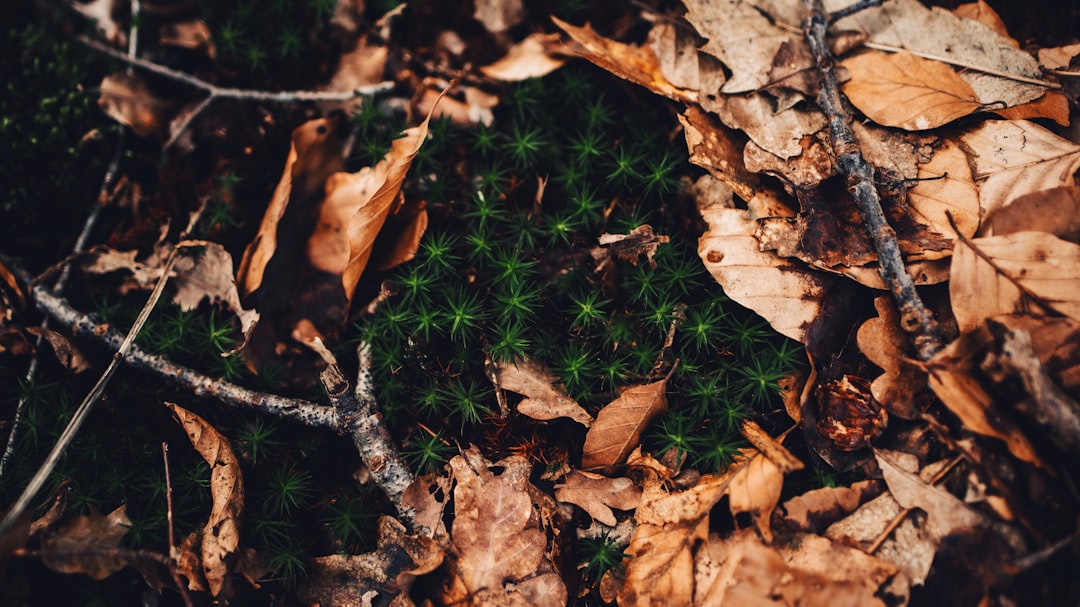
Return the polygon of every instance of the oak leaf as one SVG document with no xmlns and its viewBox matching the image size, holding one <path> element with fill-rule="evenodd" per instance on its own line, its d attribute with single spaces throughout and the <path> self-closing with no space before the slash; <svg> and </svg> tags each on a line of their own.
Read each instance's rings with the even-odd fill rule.
<svg viewBox="0 0 1080 607">
<path fill-rule="evenodd" d="M 587 434 L 583 448 L 582 469 L 606 469 L 624 462 L 629 454 L 640 442 L 641 436 L 651 421 L 667 410 L 666 390 L 667 378 L 649 384 L 630 387 L 624 390 L 619 397 L 601 409 Z"/>
<path fill-rule="evenodd" d="M 240 538 L 239 517 L 244 507 L 244 492 L 240 466 L 225 437 L 219 433 L 205 420 L 173 403 L 166 403 L 190 440 L 194 448 L 210 467 L 210 489 L 212 501 L 210 516 L 201 533 L 202 570 L 212 594 L 217 597 L 224 590 L 230 571 L 229 559 L 238 547 Z"/>
<path fill-rule="evenodd" d="M 572 503 L 583 509 L 597 522 L 613 527 L 618 523 L 612 509 L 625 510 L 633 510 L 640 502 L 642 492 L 628 477 L 611 478 L 585 471 L 573 470 L 566 477 L 563 483 L 555 486 L 555 497 L 559 502 Z"/>
<path fill-rule="evenodd" d="M 880 125 L 920 131 L 936 128 L 979 110 L 981 106 L 971 86 L 946 64 L 926 59 L 904 52 L 890 55 L 882 53 L 869 52 L 857 55 L 843 62 L 851 77 L 843 86 L 843 92 L 853 105 L 870 119 Z"/>
<path fill-rule="evenodd" d="M 517 406 L 518 412 L 537 420 L 549 420 L 561 417 L 569 418 L 588 427 L 594 422 L 590 414 L 563 392 L 553 386 L 557 380 L 543 365 L 535 361 L 517 359 L 509 364 L 498 364 L 496 373 L 499 385 L 504 389 L 526 396 Z"/>
</svg>

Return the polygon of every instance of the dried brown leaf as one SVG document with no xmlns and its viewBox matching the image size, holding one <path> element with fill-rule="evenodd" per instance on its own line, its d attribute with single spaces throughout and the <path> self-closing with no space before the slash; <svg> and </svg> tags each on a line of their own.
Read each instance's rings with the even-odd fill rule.
<svg viewBox="0 0 1080 607">
<path fill-rule="evenodd" d="M 74 373 L 80 373 L 91 368 L 89 363 L 73 343 L 60 333 L 41 327 L 27 327 L 26 331 L 31 334 L 42 338 L 48 343 L 60 364 L 68 371 Z"/>
<path fill-rule="evenodd" d="M 162 45 L 171 46 L 204 52 L 209 59 L 214 59 L 216 55 L 216 49 L 213 43 L 211 31 L 204 21 L 196 19 L 191 19 L 186 21 L 163 24 L 160 28 L 159 39 Z"/>
<path fill-rule="evenodd" d="M 567 590 L 556 574 L 550 556 L 546 552 L 547 539 L 534 514 L 529 492 L 531 467 L 524 457 L 512 456 L 497 463 L 499 474 L 493 472 L 493 465 L 481 456 L 478 449 L 471 447 L 462 454 L 453 458 L 450 463 L 457 486 L 454 491 L 455 515 L 451 530 L 450 561 L 451 578 L 444 590 L 443 599 L 449 603 L 467 602 L 474 605 L 506 604 L 563 607 L 567 600 Z"/>
<path fill-rule="evenodd" d="M 119 72 L 105 77 L 101 83 L 98 104 L 105 113 L 118 122 L 130 128 L 138 135 L 144 137 L 164 134 L 169 123 L 169 118 L 174 109 L 174 103 L 157 97 L 150 92 L 142 78 L 137 74 L 129 74 L 125 72 Z"/>
<path fill-rule="evenodd" d="M 813 272 L 799 263 L 762 250 L 756 234 L 760 225 L 747 212 L 734 207 L 729 192 L 727 200 L 698 200 L 698 207 L 709 228 L 699 241 L 698 253 L 709 271 L 732 300 L 755 311 L 769 322 L 776 331 L 795 340 L 804 341 L 807 328 L 819 316 L 831 278 Z"/>
<path fill-rule="evenodd" d="M 969 154 L 974 168 L 974 177 L 979 187 L 980 203 L 985 216 L 1010 203 L 1020 196 L 1055 187 L 1074 185 L 1073 175 L 1080 167 L 1080 146 L 1073 143 L 1034 123 L 1026 121 L 994 121 L 985 122 L 960 136 L 961 143 Z"/>
<path fill-rule="evenodd" d="M 80 573 L 97 580 L 102 580 L 132 563 L 133 559 L 130 553 L 121 549 L 121 540 L 133 523 L 126 515 L 126 505 L 122 505 L 106 515 L 94 514 L 76 516 L 57 530 L 43 537 L 40 554 L 42 562 L 51 569 L 64 573 Z"/>
<path fill-rule="evenodd" d="M 730 509 L 733 515 L 741 513 L 750 513 L 757 529 L 767 543 L 772 541 L 772 534 L 770 520 L 773 512 L 780 499 L 784 474 L 778 465 L 755 449 L 743 449 L 741 458 L 745 459 L 745 463 L 732 475 L 728 492 Z"/>
<path fill-rule="evenodd" d="M 582 469 L 606 469 L 624 462 L 629 454 L 640 442 L 641 437 L 648 424 L 667 409 L 666 390 L 667 378 L 649 384 L 630 387 L 624 390 L 618 398 L 601 409 L 587 434 L 583 448 Z"/>
<path fill-rule="evenodd" d="M 754 91 L 770 83 L 773 60 L 784 43 L 800 36 L 782 28 L 779 24 L 773 22 L 751 2 L 740 0 L 724 0 L 720 2 L 705 0 L 685 0 L 686 18 L 707 41 L 700 50 L 721 60 L 731 72 L 731 76 L 719 91 L 728 94 Z"/>
<path fill-rule="evenodd" d="M 561 417 L 570 418 L 588 428 L 593 422 L 592 416 L 563 392 L 554 386 L 557 379 L 538 361 L 517 359 L 512 363 L 499 364 L 496 372 L 500 386 L 504 389 L 526 396 L 517 406 L 518 412 L 537 420 L 549 420 Z"/>
<path fill-rule="evenodd" d="M 473 18 L 482 23 L 489 32 L 496 34 L 504 32 L 522 22 L 526 15 L 522 0 L 475 0 Z"/>
<path fill-rule="evenodd" d="M 699 483 L 690 489 L 674 493 L 665 492 L 661 479 L 652 476 L 646 481 L 641 502 L 635 514 L 636 528 L 626 552 L 631 557 L 626 566 L 626 581 L 618 597 L 618 605 L 693 605 L 694 591 L 694 563 L 697 546 L 708 537 L 709 511 L 727 492 L 731 474 L 718 477 L 709 475 L 702 477 Z"/>
<path fill-rule="evenodd" d="M 926 373 L 915 363 L 917 359 L 907 335 L 899 325 L 899 315 L 890 299 L 878 296 L 874 303 L 879 315 L 864 322 L 858 329 L 857 342 L 860 350 L 872 363 L 886 371 L 871 382 L 871 392 L 874 398 L 885 407 L 890 414 L 905 419 L 917 419 L 921 414 L 924 400 L 916 396 L 927 387 Z"/>
<path fill-rule="evenodd" d="M 781 507 L 783 514 L 781 518 L 782 524 L 785 528 L 820 534 L 829 525 L 855 511 L 861 504 L 880 492 L 881 481 L 865 480 L 856 482 L 846 487 L 825 487 L 807 491 L 784 502 Z"/>
<path fill-rule="evenodd" d="M 180 256 L 174 265 L 176 276 L 172 281 L 177 291 L 171 300 L 184 310 L 194 310 L 204 300 L 208 300 L 212 304 L 224 304 L 237 316 L 244 339 L 230 354 L 243 348 L 260 317 L 259 313 L 253 309 L 245 309 L 240 302 L 236 281 L 233 276 L 233 260 L 231 255 L 221 244 L 205 241 L 183 241 L 176 247 L 199 249 L 196 254 Z"/>
<path fill-rule="evenodd" d="M 866 116 L 880 125 L 920 131 L 936 128 L 979 110 L 981 106 L 972 87 L 950 67 L 943 63 L 922 58 L 910 53 L 887 54 L 876 52 L 866 52 L 847 59 L 841 64 L 849 71 L 851 79 L 842 86 L 845 96 Z"/>
<path fill-rule="evenodd" d="M 607 39 L 597 34 L 590 26 L 580 27 L 571 25 L 555 17 L 551 17 L 553 22 L 582 47 L 577 52 L 593 63 L 615 75 L 640 85 L 656 93 L 674 100 L 688 102 L 697 102 L 697 91 L 681 88 L 668 81 L 661 69 L 659 60 L 649 46 L 634 46 Z"/>
<path fill-rule="evenodd" d="M 566 59 L 555 54 L 560 44 L 558 34 L 547 34 L 538 32 L 528 36 L 510 48 L 505 55 L 493 63 L 479 68 L 481 72 L 490 78 L 510 82 L 542 77 L 565 65 Z"/>
<path fill-rule="evenodd" d="M 784 110 L 776 107 L 774 100 L 765 93 L 756 92 L 743 95 L 723 95 L 708 103 L 702 102 L 702 108 L 717 114 L 726 126 L 744 131 L 748 137 L 763 149 L 783 159 L 787 159 L 801 154 L 803 150 L 802 143 L 803 138 L 818 132 L 826 126 L 826 117 L 816 109 L 789 108 Z"/>
<path fill-rule="evenodd" d="M 697 105 L 690 105 L 683 114 L 678 115 L 684 129 L 691 163 L 707 169 L 715 179 L 724 184 L 743 200 L 752 200 L 756 193 L 765 187 L 762 178 L 748 170 L 744 163 L 744 149 L 747 139 L 745 134 L 727 127 L 714 116 L 705 112 Z"/>
<path fill-rule="evenodd" d="M 642 492 L 630 479 L 625 477 L 611 478 L 588 472 L 573 470 L 566 477 L 563 483 L 555 486 L 555 497 L 559 502 L 572 503 L 583 509 L 596 521 L 611 527 L 618 523 L 612 509 L 625 510 L 634 510 L 640 503 Z"/>
<path fill-rule="evenodd" d="M 1080 243 L 1080 186 L 1066 186 L 1043 190 L 1018 197 L 1010 204 L 1000 208 L 986 218 L 983 231 L 985 236 L 998 236 L 1011 233 L 1029 231 L 1048 233 L 1068 242 Z"/>
<path fill-rule="evenodd" d="M 210 516 L 202 531 L 201 544 L 202 570 L 212 594 L 217 597 L 225 588 L 230 571 L 229 559 L 238 548 L 240 538 L 239 519 L 244 503 L 244 492 L 240 466 L 225 437 L 219 433 L 205 420 L 173 403 L 166 403 L 184 430 L 195 449 L 210 467 L 210 487 L 212 504 Z"/>
<path fill-rule="evenodd" d="M 590 250 L 591 255 L 596 263 L 596 271 L 600 272 L 609 262 L 612 255 L 636 265 L 639 257 L 644 255 L 651 266 L 655 266 L 654 258 L 659 245 L 669 242 L 669 236 L 656 234 L 648 223 L 634 228 L 629 234 L 616 234 L 604 233 L 598 238 L 599 246 Z"/>
<path fill-rule="evenodd" d="M 975 239 L 956 245 L 951 268 L 950 295 L 954 314 L 961 332 L 971 331 L 985 318 L 1004 314 L 1027 313 L 1061 315 L 1080 320 L 1080 246 L 1046 233 L 1026 231 Z"/>
<path fill-rule="evenodd" d="M 1011 40 L 1014 46 L 1019 47 L 1019 43 L 1010 37 L 1005 23 L 992 7 L 983 0 L 976 0 L 978 1 L 959 5 L 952 12 L 957 16 L 962 18 L 969 19 L 982 23 L 1003 37 Z"/>
</svg>

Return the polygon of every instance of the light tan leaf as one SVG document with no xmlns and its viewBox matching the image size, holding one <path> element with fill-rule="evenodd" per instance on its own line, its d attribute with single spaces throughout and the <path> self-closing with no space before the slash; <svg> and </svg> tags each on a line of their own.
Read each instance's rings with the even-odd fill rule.
<svg viewBox="0 0 1080 607">
<path fill-rule="evenodd" d="M 1026 121 L 995 121 L 985 122 L 961 136 L 961 141 L 971 157 L 976 182 L 979 187 L 981 207 L 985 216 L 1008 204 L 1017 197 L 1045 189 L 1075 184 L 1073 175 L 1080 167 L 1080 147 L 1034 123 Z"/>
<path fill-rule="evenodd" d="M 497 366 L 497 376 L 500 386 L 505 389 L 526 396 L 517 406 L 518 412 L 536 420 L 549 420 L 561 417 L 569 418 L 589 428 L 593 421 L 591 415 L 565 394 L 554 386 L 557 379 L 538 361 L 517 359 L 512 363 L 504 363 Z"/>
<path fill-rule="evenodd" d="M 774 58 L 784 43 L 799 36 L 770 21 L 753 3 L 741 0 L 684 0 L 687 12 L 685 17 L 707 42 L 700 50 L 721 60 L 731 72 L 731 76 L 719 91 L 728 94 L 754 91 L 769 83 Z"/>
<path fill-rule="evenodd" d="M 864 480 L 845 487 L 824 487 L 807 491 L 784 502 L 781 508 L 783 525 L 786 528 L 820 534 L 829 524 L 844 517 L 854 511 L 865 501 L 880 492 L 881 481 Z"/>
<path fill-rule="evenodd" d="M 525 16 L 525 11 L 522 0 L 475 0 L 473 18 L 482 23 L 489 32 L 496 34 L 503 32 L 521 23 Z"/>
<path fill-rule="evenodd" d="M 900 604 L 906 604 L 907 580 L 894 580 L 898 573 L 897 567 L 853 548 L 813 535 L 797 534 L 788 545 L 774 547 L 765 545 L 752 533 L 743 533 L 726 540 L 713 536 L 700 553 L 698 559 L 697 577 L 698 593 L 694 604 L 712 607 L 735 607 L 745 605 L 765 605 L 779 607 L 834 607 L 838 605 L 883 607 L 887 604 L 880 596 L 886 593 Z"/>
<path fill-rule="evenodd" d="M 719 477 L 705 474 L 693 488 L 672 494 L 664 490 L 662 481 L 654 476 L 649 477 L 644 488 L 641 503 L 636 511 L 634 519 L 637 525 L 626 552 L 631 557 L 626 566 L 626 581 L 618 597 L 618 605 L 692 605 L 694 595 L 694 554 L 696 546 L 708 537 L 709 511 L 726 494 L 730 480 L 730 473 Z"/>
<path fill-rule="evenodd" d="M 742 449 L 742 457 L 747 461 L 738 469 L 731 478 L 729 490 L 729 506 L 733 515 L 740 513 L 750 513 L 759 532 L 766 541 L 771 543 L 772 537 L 770 518 L 781 496 L 784 475 L 779 466 L 755 449 Z"/>
<path fill-rule="evenodd" d="M 807 328 L 820 315 L 823 299 L 832 278 L 811 271 L 797 262 L 761 250 L 759 241 L 755 236 L 759 226 L 757 221 L 751 219 L 748 212 L 734 208 L 729 192 L 727 200 L 698 201 L 699 210 L 709 227 L 699 241 L 698 253 L 709 271 L 732 300 L 755 311 L 769 322 L 776 331 L 795 340 L 804 341 Z"/>
<path fill-rule="evenodd" d="M 667 378 L 649 384 L 630 387 L 624 390 L 619 397 L 601 409 L 587 434 L 583 448 L 582 469 L 605 469 L 624 462 L 629 454 L 640 442 L 641 437 L 650 422 L 667 410 L 666 390 Z"/>
<path fill-rule="evenodd" d="M 1048 90 L 1044 95 L 1036 100 L 1023 104 L 1001 109 L 992 109 L 988 111 L 1008 120 L 1028 120 L 1038 118 L 1045 118 L 1053 120 L 1061 126 L 1066 127 L 1070 125 L 1070 109 L 1068 97 L 1062 91 L 1054 90 Z"/>
<path fill-rule="evenodd" d="M 558 34 L 547 34 L 538 32 L 528 36 L 510 48 L 506 55 L 493 63 L 479 68 L 487 77 L 509 82 L 542 77 L 565 65 L 565 58 L 554 54 L 560 45 Z"/>
<path fill-rule="evenodd" d="M 675 86 L 689 90 L 702 90 L 702 69 L 709 69 L 699 61 L 698 47 L 701 41 L 697 36 L 674 23 L 658 22 L 649 30 L 648 43 L 654 54 L 659 60 L 661 73 Z M 724 76 L 722 69 L 715 72 L 721 79 L 718 84 L 722 84 Z M 711 74 L 705 74 L 705 79 L 709 78 Z M 717 86 L 709 90 L 715 90 Z"/>
<path fill-rule="evenodd" d="M 658 58 L 648 46 L 634 46 L 607 39 L 597 34 L 590 26 L 580 27 L 571 25 L 555 17 L 551 17 L 553 22 L 582 47 L 576 51 L 588 60 L 615 75 L 640 85 L 656 93 L 677 101 L 697 102 L 697 91 L 682 88 L 673 84 L 663 75 Z"/>
<path fill-rule="evenodd" d="M 1016 232 L 1011 234 L 972 239 L 969 244 L 959 243 L 956 247 L 951 268 L 950 295 L 954 314 L 961 332 L 970 331 L 985 318 L 1005 314 L 1039 313 L 1048 314 L 1051 310 L 1074 319 L 1080 319 L 1080 246 L 1043 232 Z"/>
<path fill-rule="evenodd" d="M 608 526 L 613 527 L 618 523 L 612 509 L 625 510 L 634 510 L 640 503 L 642 492 L 628 477 L 612 478 L 588 472 L 573 470 L 566 477 L 564 483 L 555 486 L 555 497 L 559 502 L 572 503 L 582 508 L 596 521 Z"/>
<path fill-rule="evenodd" d="M 980 222 L 980 199 L 966 156 L 959 146 L 950 141 L 944 141 L 939 148 L 935 149 L 929 161 L 918 165 L 917 183 L 908 191 L 908 199 L 913 217 L 932 232 L 952 238 L 954 233 L 946 213 L 951 215 L 961 235 L 970 237 L 975 234 Z M 949 255 L 952 251 L 942 250 L 909 255 L 913 259 L 938 259 Z"/>
<path fill-rule="evenodd" d="M 869 34 L 869 42 L 940 57 L 963 64 L 1030 78 L 1042 79 L 1036 60 L 1031 55 L 1015 46 L 1015 41 L 996 32 L 985 24 L 969 19 L 961 18 L 940 7 L 929 8 L 917 0 L 892 0 L 880 6 L 867 9 L 835 22 L 830 30 L 858 30 Z M 972 87 L 980 104 L 1011 107 L 1032 101 L 1043 95 L 1045 87 L 991 75 L 976 69 L 966 69 L 960 74 Z"/>
<path fill-rule="evenodd" d="M 127 46 L 126 28 L 122 27 L 113 17 L 113 12 L 117 4 L 116 0 L 94 0 L 84 3 L 77 0 L 72 0 L 65 3 L 92 21 L 98 30 L 105 38 L 109 42 L 115 46 Z"/>
<path fill-rule="evenodd" d="M 246 248 L 237 271 L 237 282 L 242 297 L 247 297 L 263 286 L 266 267 L 277 250 L 278 226 L 291 203 L 301 206 L 321 199 L 324 195 L 324 185 L 328 177 L 342 168 L 341 143 L 335 132 L 333 121 L 326 119 L 314 119 L 294 129 L 289 152 L 282 175 L 262 219 L 256 236 Z"/>
<path fill-rule="evenodd" d="M 328 91 L 349 91 L 381 82 L 384 78 L 387 58 L 389 49 L 387 45 L 372 41 L 367 34 L 358 38 L 355 46 L 352 50 L 341 55 L 336 69 L 330 80 L 321 90 Z M 325 105 L 331 107 L 340 107 L 351 110 L 360 104 L 359 99 L 345 102 L 333 102 Z"/>
<path fill-rule="evenodd" d="M 934 539 L 939 541 L 959 529 L 975 527 L 989 523 L 987 518 L 947 491 L 924 481 L 917 475 L 903 469 L 895 463 L 896 453 L 881 449 L 875 449 L 874 454 L 890 493 L 902 507 L 910 509 L 919 508 L 928 514 L 926 530 Z"/>
<path fill-rule="evenodd" d="M 443 598 L 447 603 L 469 602 L 476 605 L 498 604 L 564 607 L 568 593 L 561 581 L 550 577 L 554 572 L 553 563 L 546 551 L 547 540 L 534 513 L 529 491 L 531 466 L 525 458 L 514 455 L 497 463 L 500 473 L 493 472 L 491 463 L 482 457 L 476 447 L 471 447 L 461 454 L 449 462 L 457 485 L 454 491 L 455 513 L 451 533 L 450 579 L 444 589 Z"/>
<path fill-rule="evenodd" d="M 778 438 L 771 437 L 757 422 L 747 419 L 741 423 L 741 432 L 748 442 L 764 456 L 769 459 L 785 474 L 803 469 L 806 465 L 781 444 L 783 438 L 787 433 Z"/>
<path fill-rule="evenodd" d="M 985 236 L 998 236 L 1011 233 L 1029 231 L 1048 233 L 1068 242 L 1080 243 L 1080 186 L 1067 186 L 1038 191 L 1018 197 L 1010 204 L 1000 208 L 986 218 L 984 232 Z"/>
<path fill-rule="evenodd" d="M 105 113 L 118 122 L 132 129 L 138 136 L 145 137 L 163 134 L 169 122 L 169 118 L 174 109 L 174 103 L 154 96 L 149 90 L 139 75 L 121 72 L 105 76 L 101 84 L 98 104 Z"/>
<path fill-rule="evenodd" d="M 389 215 L 399 209 L 398 199 L 401 186 L 412 161 L 427 137 L 430 113 L 420 125 L 405 130 L 402 136 L 393 141 L 391 148 L 383 160 L 374 166 L 354 173 L 344 172 L 334 173 L 327 178 L 325 187 L 326 197 L 321 206 L 315 230 L 308 241 L 307 256 L 314 267 L 334 275 L 339 275 L 347 298 L 350 302 L 356 286 L 371 256 L 374 243 Z"/>
<path fill-rule="evenodd" d="M 977 21 L 990 28 L 1004 38 L 1009 39 L 1015 47 L 1019 47 L 1019 43 L 1009 35 L 1007 28 L 1004 22 L 994 9 L 983 0 L 976 1 L 959 5 L 952 11 L 956 16 Z"/>
<path fill-rule="evenodd" d="M 225 587 L 230 571 L 229 559 L 236 551 L 240 541 L 239 518 L 244 506 L 244 494 L 241 469 L 238 461 L 231 449 L 226 438 L 200 417 L 173 403 L 165 403 L 184 430 L 195 449 L 210 467 L 210 487 L 212 504 L 210 516 L 202 531 L 201 544 L 202 568 L 212 594 L 217 597 Z"/>
<path fill-rule="evenodd" d="M 1057 47 L 1039 49 L 1037 55 L 1040 66 L 1047 69 L 1068 69 L 1071 61 L 1076 55 L 1080 54 L 1080 43 Z"/>
<path fill-rule="evenodd" d="M 121 549 L 121 540 L 133 523 L 126 515 L 126 505 L 121 505 L 107 515 L 95 514 L 76 516 L 54 532 L 46 534 L 42 539 L 41 560 L 49 568 L 64 573 L 81 573 L 97 580 L 102 580 L 133 562 L 133 555 Z"/>
<path fill-rule="evenodd" d="M 989 393 L 979 377 L 979 366 L 985 354 L 993 345 L 993 338 L 983 326 L 976 331 L 970 332 L 953 341 L 927 363 L 930 387 L 942 402 L 959 418 L 966 428 L 979 434 L 1002 440 L 1016 458 L 1041 466 L 1045 466 L 1031 443 L 1023 432 L 995 402 L 994 396 Z"/>
<path fill-rule="evenodd" d="M 852 103 L 869 118 L 880 125 L 920 131 L 936 128 L 979 110 L 981 106 L 972 87 L 950 67 L 944 63 L 928 60 L 909 53 L 888 54 L 876 52 L 866 52 L 847 59 L 842 64 L 850 73 L 850 80 L 843 85 L 843 92 Z"/>
</svg>

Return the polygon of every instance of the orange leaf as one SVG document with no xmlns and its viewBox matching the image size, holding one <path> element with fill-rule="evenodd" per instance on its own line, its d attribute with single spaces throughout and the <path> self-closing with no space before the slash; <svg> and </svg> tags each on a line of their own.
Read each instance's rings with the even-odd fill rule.
<svg viewBox="0 0 1080 607">
<path fill-rule="evenodd" d="M 910 130 L 926 130 L 936 128 L 979 110 L 981 106 L 973 88 L 948 65 L 903 52 L 892 55 L 874 52 L 857 55 L 843 62 L 852 78 L 843 85 L 843 92 L 853 104 L 869 118 L 878 124 Z"/>
<path fill-rule="evenodd" d="M 641 435 L 650 422 L 667 409 L 666 392 L 667 378 L 654 383 L 628 388 L 615 400 L 606 406 L 599 412 L 595 421 L 587 434 L 583 450 L 582 468 L 587 469 L 607 468 L 623 462 L 629 454 L 640 442 Z"/>
</svg>

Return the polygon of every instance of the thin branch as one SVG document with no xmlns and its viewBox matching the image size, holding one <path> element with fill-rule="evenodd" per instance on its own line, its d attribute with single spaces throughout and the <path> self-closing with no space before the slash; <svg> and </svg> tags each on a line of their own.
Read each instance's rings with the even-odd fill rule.
<svg viewBox="0 0 1080 607">
<path fill-rule="evenodd" d="M 407 488 L 415 479 L 404 462 L 394 442 L 382 422 L 374 395 L 369 344 L 362 342 L 358 348 L 359 368 L 356 389 L 350 391 L 348 382 L 337 365 L 328 365 L 321 374 L 322 382 L 336 410 L 342 429 L 350 434 L 363 462 L 371 472 L 376 483 L 386 494 L 397 509 L 401 521 L 410 532 L 424 532 L 417 528 L 414 511 L 403 506 L 402 497 Z"/>
<path fill-rule="evenodd" d="M 847 187 L 859 209 L 862 220 L 877 253 L 880 275 L 892 293 L 901 314 L 901 326 L 911 335 L 920 359 L 927 360 L 942 348 L 943 341 L 939 327 L 931 312 L 924 305 L 904 264 L 895 232 L 884 215 L 874 180 L 874 170 L 863 156 L 849 124 L 850 119 L 841 99 L 835 60 L 826 41 L 828 23 L 821 0 L 803 0 L 809 15 L 804 25 L 805 35 L 817 65 L 821 90 L 817 101 L 828 120 L 830 134 L 838 168 L 847 180 Z"/>
<path fill-rule="evenodd" d="M 191 75 L 144 59 L 128 56 L 104 44 L 80 35 L 76 40 L 99 52 L 139 68 L 188 85 L 206 92 L 213 98 L 227 98 L 258 101 L 290 103 L 312 101 L 345 101 L 364 96 L 370 96 L 393 89 L 394 83 L 389 81 L 355 88 L 349 91 L 283 91 L 277 92 L 258 90 L 222 87 L 210 83 Z"/>
<path fill-rule="evenodd" d="M 827 19 L 830 24 L 851 15 L 866 9 L 879 6 L 883 4 L 884 0 L 863 0 L 856 3 L 828 14 Z"/>
<path fill-rule="evenodd" d="M 6 537 L 54 469 L 79 430 L 111 378 L 121 363 L 150 314 L 163 291 L 178 256 L 179 248 L 174 248 L 163 268 L 163 272 L 140 313 L 114 354 L 110 363 L 80 404 L 54 446 L 31 480 L 0 523 L 0 538 Z"/>
<path fill-rule="evenodd" d="M 895 46 L 869 42 L 863 42 L 864 47 L 887 52 L 906 52 L 923 58 L 980 72 L 994 76 L 1053 89 L 1062 89 L 1062 85 L 1044 80 L 1017 75 L 962 61 L 938 55 L 916 51 Z M 1052 73 L 1056 72 L 1048 70 Z"/>
</svg>

